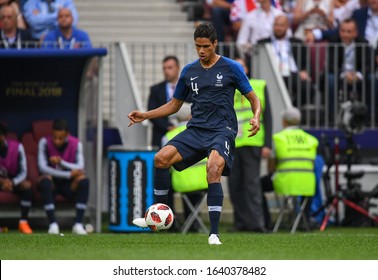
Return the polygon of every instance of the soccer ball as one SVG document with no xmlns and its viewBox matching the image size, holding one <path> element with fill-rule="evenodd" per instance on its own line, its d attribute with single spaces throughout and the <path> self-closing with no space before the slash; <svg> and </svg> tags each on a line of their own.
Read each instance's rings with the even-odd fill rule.
<svg viewBox="0 0 378 280">
<path fill-rule="evenodd" d="M 146 223 L 151 230 L 154 231 L 166 230 L 170 228 L 172 225 L 174 220 L 174 216 L 173 212 L 169 206 L 165 204 L 161 203 L 157 203 L 150 206 L 145 213 L 145 219 Z"/>
</svg>

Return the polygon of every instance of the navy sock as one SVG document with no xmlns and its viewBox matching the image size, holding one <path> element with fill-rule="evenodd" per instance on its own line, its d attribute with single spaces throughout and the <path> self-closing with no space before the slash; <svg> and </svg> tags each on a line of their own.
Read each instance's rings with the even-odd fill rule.
<svg viewBox="0 0 378 280">
<path fill-rule="evenodd" d="M 32 202 L 32 190 L 30 189 L 24 189 L 26 190 L 22 190 L 21 197 L 21 202 L 20 200 L 21 208 L 21 219 L 26 220 L 28 219 L 28 215 Z"/>
<path fill-rule="evenodd" d="M 158 203 L 163 203 L 168 205 L 168 194 L 169 190 L 171 187 L 171 178 L 169 170 L 169 168 L 165 168 L 163 169 L 159 168 L 155 168 L 154 187 L 154 194 L 155 202 Z"/>
<path fill-rule="evenodd" d="M 82 223 L 85 211 L 89 194 L 89 180 L 86 178 L 81 180 L 78 184 L 78 188 L 76 196 L 76 214 L 75 223 Z"/>
<path fill-rule="evenodd" d="M 55 211 L 55 207 L 54 203 L 52 185 L 52 181 L 46 178 L 45 178 L 40 181 L 39 187 L 43 204 L 50 224 L 56 222 Z"/>
<path fill-rule="evenodd" d="M 82 223 L 85 211 L 85 209 L 82 209 L 77 206 L 79 205 L 76 205 L 76 212 L 75 223 Z"/>
<path fill-rule="evenodd" d="M 208 191 L 207 200 L 208 208 L 210 223 L 210 234 L 218 234 L 218 230 L 223 201 L 223 191 L 221 183 L 211 183 L 208 187 Z"/>
</svg>

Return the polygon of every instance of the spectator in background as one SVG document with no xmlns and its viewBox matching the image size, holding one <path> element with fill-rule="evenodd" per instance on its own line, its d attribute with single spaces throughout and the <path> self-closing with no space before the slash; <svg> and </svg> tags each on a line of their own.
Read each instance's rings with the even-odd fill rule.
<svg viewBox="0 0 378 280">
<path fill-rule="evenodd" d="M 293 31 L 295 30 L 294 27 L 293 23 L 294 13 L 295 8 L 297 0 L 280 0 L 282 1 L 275 0 L 279 2 L 281 6 L 283 11 L 287 14 L 289 21 L 290 25 L 290 29 Z"/>
<path fill-rule="evenodd" d="M 218 42 L 222 42 L 226 41 L 226 37 L 227 33 L 231 30 L 230 14 L 232 6 L 233 1 L 235 0 L 206 0 L 206 3 L 210 6 L 211 10 L 211 20 L 217 32 L 218 40 Z"/>
<path fill-rule="evenodd" d="M 54 29 L 58 27 L 58 13 L 61 8 L 67 8 L 71 11 L 73 18 L 73 25 L 76 26 L 78 21 L 78 13 L 75 5 L 73 0 L 28 0 L 25 4 L 23 9 L 23 13 L 27 23 L 28 23 L 31 34 L 33 38 L 39 40 L 43 40 L 43 38 L 47 33 L 50 30 Z"/>
<path fill-rule="evenodd" d="M 21 49 L 27 47 L 33 47 L 35 43 L 31 42 L 32 38 L 26 30 L 19 29 L 17 26 L 17 13 L 13 5 L 3 5 L 0 10 L 0 19 L 2 23 L 0 48 L 4 49 Z"/>
<path fill-rule="evenodd" d="M 358 24 L 358 32 L 359 36 L 365 38 L 374 49 L 377 43 L 378 37 L 378 0 L 367 0 L 367 4 L 366 7 L 364 1 L 360 1 L 361 8 L 353 11 L 351 18 L 355 20 Z M 324 40 L 328 40 L 338 34 L 338 28 L 333 28 L 335 29 L 327 30 L 315 29 L 310 33 L 307 34 L 307 41 L 311 42 L 315 41 Z"/>
<path fill-rule="evenodd" d="M 27 29 L 27 26 L 23 16 L 21 12 L 22 8 L 22 4 L 20 9 L 20 5 L 19 1 L 15 0 L 0 0 L 0 8 L 1 8 L 8 5 L 12 6 L 16 12 L 17 20 L 17 28 L 22 29 Z M 0 29 L 2 28 L 2 24 L 0 20 Z"/>
<path fill-rule="evenodd" d="M 250 124 L 249 121 L 253 116 L 250 108 L 250 104 L 238 90 L 234 97 L 234 106 L 236 113 L 238 124 L 238 131 L 235 143 L 235 150 L 234 163 L 228 181 L 230 197 L 233 205 L 234 220 L 233 231 L 248 231 L 264 233 L 267 232 L 264 223 L 264 217 L 262 203 L 262 194 L 260 182 L 260 171 L 261 159 L 269 157 L 272 141 L 272 119 L 266 81 L 262 80 L 250 79 L 249 81 L 261 103 L 262 111 L 260 119 L 260 130 L 258 134 L 252 138 L 248 137 Z M 246 74 L 248 73 L 248 69 L 242 59 L 236 59 L 243 67 Z"/>
<path fill-rule="evenodd" d="M 240 29 L 242 22 L 247 14 L 253 10 L 257 7 L 257 0 L 234 0 L 231 10 L 230 17 L 231 22 L 234 33 L 237 35 Z M 271 4 L 275 7 L 287 13 L 288 13 L 288 15 L 292 13 L 292 4 L 295 0 L 290 0 L 282 2 L 278 0 L 271 0 Z"/>
<path fill-rule="evenodd" d="M 365 101 L 362 97 L 366 96 L 368 104 L 370 104 L 370 92 L 370 83 L 369 81 L 373 75 L 373 69 L 371 68 L 372 50 L 369 45 L 367 40 L 358 36 L 358 31 L 357 22 L 352 19 L 345 19 L 340 25 L 339 30 L 339 34 L 330 40 L 329 41 L 330 45 L 329 50 L 328 57 L 328 92 L 329 112 L 337 112 L 338 106 L 339 96 L 338 96 L 341 91 L 345 94 L 349 95 L 352 92 L 356 92 L 360 94 L 359 99 Z M 363 83 L 366 83 L 366 92 L 363 91 Z"/>
<path fill-rule="evenodd" d="M 377 47 L 378 35 L 378 0 L 367 0 L 367 6 L 365 6 L 360 9 L 355 10 L 352 15 L 352 17 L 358 24 L 358 35 L 366 39 L 373 48 Z"/>
<path fill-rule="evenodd" d="M 232 4 L 232 6 L 230 14 L 230 19 L 232 26 L 233 32 L 237 35 L 240 29 L 243 20 L 247 14 L 256 8 L 256 4 L 255 0 L 235 0 Z"/>
<path fill-rule="evenodd" d="M 76 198 L 76 215 L 75 222 L 72 229 L 72 233 L 80 235 L 86 235 L 87 233 L 82 223 L 87 205 L 89 193 L 89 182 L 84 170 L 84 160 L 82 144 L 79 139 L 70 135 L 67 122 L 63 119 L 57 119 L 53 121 L 52 135 L 41 138 L 38 145 L 38 165 L 41 175 L 39 179 L 39 188 L 41 195 L 43 205 L 49 221 L 49 225 L 48 234 L 60 234 L 59 226 L 56 220 L 55 213 L 54 194 L 58 193 L 69 199 Z"/>
<path fill-rule="evenodd" d="M 305 40 L 306 34 L 310 32 L 314 29 L 325 30 L 334 28 L 334 4 L 332 0 L 297 0 L 297 2 L 294 10 L 294 14 L 293 23 L 296 27 L 295 31 L 294 36 L 302 40 Z"/>
<path fill-rule="evenodd" d="M 271 36 L 273 32 L 273 23 L 276 16 L 283 14 L 281 10 L 276 8 L 271 4 L 271 0 L 256 0 L 259 4 L 258 8 L 253 10 L 247 14 L 242 22 L 239 32 L 237 40 L 237 46 L 239 50 L 239 53 L 243 56 L 250 53 L 252 46 L 256 44 L 258 40 Z"/>
<path fill-rule="evenodd" d="M 273 34 L 269 37 L 260 40 L 257 42 L 261 44 L 266 43 L 271 44 L 274 53 L 276 57 L 277 68 L 283 77 L 285 84 L 289 92 L 292 96 L 292 101 L 297 107 L 311 102 L 315 92 L 312 86 L 310 76 L 306 69 L 307 67 L 306 55 L 307 49 L 303 41 L 294 37 L 290 37 L 289 32 L 289 18 L 285 15 L 280 15 L 275 18 L 273 26 Z M 309 100 L 307 100 L 307 91 L 309 91 Z"/>
<path fill-rule="evenodd" d="M 28 215 L 32 202 L 32 195 L 31 182 L 26 179 L 27 175 L 27 166 L 25 152 L 22 144 L 15 140 L 6 139 L 7 129 L 4 124 L 0 123 L 0 191 L 14 193 L 20 196 L 21 214 L 21 218 L 19 222 L 18 230 L 22 233 L 27 234 L 32 234 L 33 232 L 28 223 Z"/>
<path fill-rule="evenodd" d="M 64 49 L 90 48 L 91 48 L 91 44 L 89 36 L 85 31 L 73 27 L 73 18 L 71 10 L 67 8 L 61 8 L 58 13 L 58 27 L 54 30 L 49 31 L 46 35 L 43 40 L 42 47 L 57 49 L 55 48 Z"/>
<path fill-rule="evenodd" d="M 339 22 L 340 23 L 344 20 L 351 17 L 354 10 L 358 9 L 361 7 L 360 2 L 366 2 L 366 0 L 335 0 L 334 5 L 334 12 L 335 26 L 339 26 Z"/>
</svg>

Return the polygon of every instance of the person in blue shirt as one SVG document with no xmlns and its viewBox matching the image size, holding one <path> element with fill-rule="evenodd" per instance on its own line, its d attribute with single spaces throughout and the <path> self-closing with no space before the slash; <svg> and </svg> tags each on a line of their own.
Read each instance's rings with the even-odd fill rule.
<svg viewBox="0 0 378 280">
<path fill-rule="evenodd" d="M 30 32 L 33 38 L 39 40 L 43 40 L 43 38 L 47 33 L 48 31 L 58 27 L 58 23 L 57 19 L 59 10 L 62 8 L 67 8 L 71 11 L 73 18 L 73 25 L 76 26 L 79 18 L 77 10 L 73 0 L 27 0 L 23 7 L 23 14 L 26 21 L 29 27 Z"/>
<path fill-rule="evenodd" d="M 2 25 L 0 29 L 0 49 L 15 49 L 32 48 L 37 42 L 32 39 L 29 33 L 25 30 L 21 29 L 17 27 L 17 11 L 13 5 L 3 5 L 0 9 L 0 21 Z"/>
<path fill-rule="evenodd" d="M 238 126 L 234 106 L 234 99 L 235 89 L 239 90 L 250 103 L 254 116 L 250 121 L 251 126 L 249 137 L 254 135 L 260 130 L 260 121 L 261 107 L 259 99 L 254 92 L 244 71 L 240 64 L 228 58 L 216 54 L 215 50 L 218 44 L 216 28 L 210 23 L 202 23 L 196 29 L 194 33 L 195 46 L 199 59 L 185 66 L 180 75 L 172 100 L 156 109 L 143 112 L 136 110 L 128 114 L 130 121 L 129 126 L 150 119 L 166 116 L 178 112 L 187 96 L 192 95 L 191 118 L 187 125 L 187 129 L 182 132 L 169 141 L 154 157 L 155 172 L 154 187 L 154 192 L 157 202 L 165 203 L 170 183 L 169 169 L 172 165 L 176 170 L 181 171 L 206 157 L 208 158 L 207 169 L 208 194 L 207 200 L 210 222 L 210 234 L 208 240 L 209 245 L 218 245 L 222 244 L 219 239 L 218 228 L 223 202 L 223 192 L 221 184 L 221 175 L 228 176 L 234 159 L 235 139 L 238 130 Z M 136 226 L 147 227 L 144 218 L 137 218 L 133 222 Z"/>
<path fill-rule="evenodd" d="M 56 48 L 63 49 L 91 48 L 91 42 L 88 34 L 84 31 L 73 27 L 73 18 L 72 14 L 70 10 L 66 8 L 61 8 L 58 13 L 58 23 L 59 25 L 57 29 L 50 31 L 46 35 L 43 40 L 42 47 L 47 48 L 58 49 Z"/>
</svg>

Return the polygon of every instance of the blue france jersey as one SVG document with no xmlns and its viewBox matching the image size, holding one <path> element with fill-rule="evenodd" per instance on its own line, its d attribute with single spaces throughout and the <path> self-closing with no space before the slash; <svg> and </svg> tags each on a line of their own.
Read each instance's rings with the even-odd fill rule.
<svg viewBox="0 0 378 280">
<path fill-rule="evenodd" d="M 242 66 L 238 63 L 228 58 L 221 56 L 217 62 L 211 68 L 207 69 L 203 68 L 199 59 L 185 66 L 182 71 L 174 94 L 175 99 L 184 100 L 190 94 L 192 94 L 192 117 L 187 126 L 192 127 L 206 128 L 210 130 L 223 131 L 226 129 L 231 130 L 235 133 L 237 132 L 237 121 L 234 109 L 234 99 L 235 89 L 238 89 L 243 95 L 253 91 L 248 79 L 243 70 Z"/>
</svg>

